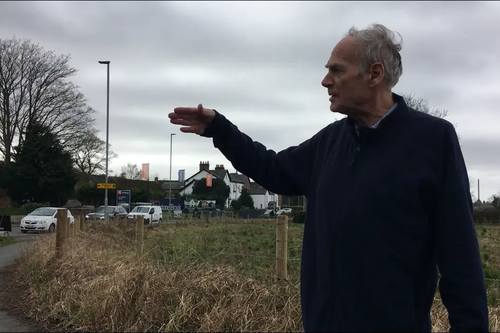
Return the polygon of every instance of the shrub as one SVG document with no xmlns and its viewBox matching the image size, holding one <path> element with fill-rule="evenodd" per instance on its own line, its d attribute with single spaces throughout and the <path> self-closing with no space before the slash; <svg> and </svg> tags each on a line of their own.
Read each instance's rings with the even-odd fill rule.
<svg viewBox="0 0 500 333">
<path fill-rule="evenodd" d="M 306 219 L 306 211 L 293 211 L 292 215 L 294 224 L 295 223 L 299 223 L 304 224 Z"/>
<path fill-rule="evenodd" d="M 35 210 L 36 209 L 42 207 L 50 206 L 50 204 L 46 203 L 41 203 L 29 202 L 31 203 L 27 203 L 20 206 L 20 212 L 22 212 L 22 214 L 28 214 Z"/>
<path fill-rule="evenodd" d="M 480 224 L 500 224 L 500 210 L 498 209 L 475 209 L 474 212 L 474 219 L 475 223 Z"/>
</svg>

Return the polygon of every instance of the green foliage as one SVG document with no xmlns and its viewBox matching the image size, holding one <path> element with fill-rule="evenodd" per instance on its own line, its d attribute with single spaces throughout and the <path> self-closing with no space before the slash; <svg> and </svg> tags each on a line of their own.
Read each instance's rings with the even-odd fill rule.
<svg viewBox="0 0 500 333">
<path fill-rule="evenodd" d="M 306 212 L 304 211 L 294 210 L 292 213 L 293 218 L 293 222 L 295 223 L 299 223 L 301 224 L 305 223 L 306 219 Z"/>
<path fill-rule="evenodd" d="M 474 219 L 475 223 L 481 224 L 485 223 L 490 224 L 500 224 L 500 210 L 496 209 L 475 209 L 474 212 Z"/>
<path fill-rule="evenodd" d="M 78 177 L 73 167 L 73 160 L 71 154 L 64 149 L 57 137 L 44 126 L 34 122 L 27 127 L 24 141 L 15 150 L 13 161 L 4 165 L 3 173 L 7 176 L 1 177 L 1 187 L 5 189 L 14 202 L 20 203 L 25 202 L 47 202 L 54 206 L 62 206 L 73 194 L 73 189 Z"/>
<path fill-rule="evenodd" d="M 0 237 L 0 247 L 5 246 L 12 244 L 14 244 L 16 242 L 15 238 L 9 237 Z"/>
<path fill-rule="evenodd" d="M 202 200 L 215 200 L 218 205 L 224 205 L 227 200 L 229 196 L 230 190 L 229 186 L 222 180 L 218 178 L 212 178 L 212 187 L 207 187 L 205 179 L 194 181 L 192 196 L 197 199 Z"/>
<path fill-rule="evenodd" d="M 42 207 L 46 207 L 49 206 L 49 203 L 38 203 L 33 202 L 24 204 L 20 207 L 20 211 L 24 213 L 22 214 L 27 214 L 32 212 L 38 208 Z"/>
<path fill-rule="evenodd" d="M 246 207 L 249 209 L 255 209 L 254 207 L 254 203 L 253 198 L 252 198 L 248 189 L 244 188 L 243 188 L 239 198 L 238 199 L 242 207 Z"/>
<path fill-rule="evenodd" d="M 230 205 L 231 207 L 234 211 L 238 211 L 242 209 L 242 205 L 240 201 L 238 200 L 233 200 L 232 202 L 231 200 L 231 205 Z"/>
<path fill-rule="evenodd" d="M 500 197 L 496 195 L 494 195 L 493 198 L 492 204 L 494 208 L 495 208 L 499 209 L 500 207 Z"/>
</svg>

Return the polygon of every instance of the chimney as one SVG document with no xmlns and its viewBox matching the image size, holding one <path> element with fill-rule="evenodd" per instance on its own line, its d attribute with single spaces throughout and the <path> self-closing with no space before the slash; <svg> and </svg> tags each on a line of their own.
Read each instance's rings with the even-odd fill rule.
<svg viewBox="0 0 500 333">
<path fill-rule="evenodd" d="M 215 170 L 224 170 L 224 165 L 222 164 L 219 165 L 218 163 L 215 168 Z"/>
<path fill-rule="evenodd" d="M 210 170 L 210 165 L 208 161 L 201 161 L 199 165 L 199 171 L 206 170 Z"/>
</svg>

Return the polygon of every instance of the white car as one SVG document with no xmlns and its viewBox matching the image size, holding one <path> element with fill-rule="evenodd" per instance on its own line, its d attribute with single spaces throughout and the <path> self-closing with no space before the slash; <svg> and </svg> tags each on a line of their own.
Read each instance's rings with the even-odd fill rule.
<svg viewBox="0 0 500 333">
<path fill-rule="evenodd" d="M 292 208 L 284 208 L 279 210 L 278 211 L 276 214 L 278 215 L 285 214 L 291 214 L 292 212 Z"/>
<path fill-rule="evenodd" d="M 153 206 L 136 206 L 128 215 L 128 219 L 132 219 L 137 216 L 144 216 L 144 220 L 145 224 L 154 223 L 161 223 L 163 215 L 161 207 L 156 205 L 151 205 Z"/>
<path fill-rule="evenodd" d="M 59 208 L 53 207 L 42 207 L 38 208 L 23 218 L 20 223 L 20 228 L 22 233 L 26 233 L 29 231 L 35 231 L 39 232 L 43 231 L 47 231 L 51 233 L 55 231 L 57 224 L 57 212 Z M 70 219 L 70 223 L 76 223 L 74 218 L 69 210 L 67 210 L 68 218 Z"/>
</svg>

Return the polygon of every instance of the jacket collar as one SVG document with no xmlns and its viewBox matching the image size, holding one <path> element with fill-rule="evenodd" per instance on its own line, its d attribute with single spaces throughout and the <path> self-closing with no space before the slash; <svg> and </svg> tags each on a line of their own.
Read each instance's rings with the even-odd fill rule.
<svg viewBox="0 0 500 333">
<path fill-rule="evenodd" d="M 377 128 L 362 127 L 358 127 L 354 119 L 348 116 L 346 123 L 350 131 L 354 138 L 357 142 L 362 141 L 371 137 L 379 134 L 383 132 L 392 126 L 390 125 L 400 121 L 409 114 L 410 111 L 403 97 L 397 94 L 392 93 L 394 102 L 397 103 L 397 107 L 393 111 L 382 118 L 378 123 Z"/>
</svg>

